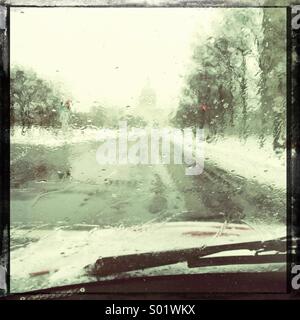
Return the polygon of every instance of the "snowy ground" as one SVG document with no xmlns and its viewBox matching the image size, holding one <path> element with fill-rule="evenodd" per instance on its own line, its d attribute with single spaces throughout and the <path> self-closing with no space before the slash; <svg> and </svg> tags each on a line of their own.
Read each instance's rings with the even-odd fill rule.
<svg viewBox="0 0 300 320">
<path fill-rule="evenodd" d="M 228 137 L 217 141 L 205 144 L 205 157 L 220 167 L 235 174 L 239 175 L 247 179 L 256 181 L 262 184 L 268 184 L 280 189 L 285 190 L 286 188 L 286 154 L 284 151 L 280 156 L 276 155 L 272 149 L 272 145 L 271 141 L 267 141 L 264 147 L 260 148 L 258 144 L 258 139 L 254 137 L 249 137 L 246 142 L 243 143 L 234 137 Z"/>
</svg>

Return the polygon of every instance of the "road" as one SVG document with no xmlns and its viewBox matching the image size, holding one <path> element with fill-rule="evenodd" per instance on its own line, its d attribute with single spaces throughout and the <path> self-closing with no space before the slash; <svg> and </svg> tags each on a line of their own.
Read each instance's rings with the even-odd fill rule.
<svg viewBox="0 0 300 320">
<path fill-rule="evenodd" d="M 79 225 L 120 226 L 127 226 L 168 220 L 175 221 L 194 221 L 214 219 L 221 220 L 225 218 L 236 221 L 241 219 L 267 221 L 285 221 L 285 195 L 271 186 L 256 183 L 248 180 L 231 172 L 227 172 L 208 160 L 205 161 L 204 172 L 198 176 L 185 176 L 185 165 L 132 165 L 128 164 L 118 165 L 100 165 L 96 160 L 96 152 L 99 145 L 96 141 L 74 144 L 68 144 L 54 147 L 13 144 L 11 154 L 13 161 L 11 168 L 11 222 L 13 226 L 33 226 L 38 225 L 83 227 Z"/>
</svg>

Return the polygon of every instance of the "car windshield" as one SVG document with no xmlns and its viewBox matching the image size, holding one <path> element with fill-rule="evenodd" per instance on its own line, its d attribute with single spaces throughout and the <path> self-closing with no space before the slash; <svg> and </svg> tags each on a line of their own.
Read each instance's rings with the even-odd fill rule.
<svg viewBox="0 0 300 320">
<path fill-rule="evenodd" d="M 11 13 L 11 172 L 11 292 L 20 292 L 94 280 L 93 275 L 86 275 L 86 266 L 95 264 L 101 258 L 142 253 L 159 253 L 164 265 L 162 252 L 252 241 L 261 241 L 286 236 L 286 218 L 286 10 L 278 8 L 134 8 L 96 8 L 92 10 L 81 8 L 12 8 Z M 155 274 L 188 273 L 201 271 L 185 268 L 178 259 L 175 272 L 169 264 Z M 253 270 L 260 271 L 262 266 L 254 263 Z M 228 266 L 219 266 L 219 271 L 229 271 Z M 202 268 L 202 272 L 211 272 L 210 268 Z"/>
</svg>

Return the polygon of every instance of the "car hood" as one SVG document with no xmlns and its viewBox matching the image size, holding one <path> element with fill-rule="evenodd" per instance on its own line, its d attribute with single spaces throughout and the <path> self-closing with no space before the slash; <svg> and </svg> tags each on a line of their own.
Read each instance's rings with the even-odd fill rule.
<svg viewBox="0 0 300 320">
<path fill-rule="evenodd" d="M 199 247 L 206 245 L 211 245 L 258 240 L 266 240 L 286 235 L 285 227 L 281 225 L 261 225 L 231 224 L 215 222 L 167 222 L 146 224 L 139 226 L 111 228 L 102 228 L 91 226 L 77 225 L 77 229 L 90 229 L 88 230 L 69 230 L 62 228 L 51 230 L 32 230 L 29 235 L 36 240 L 25 246 L 11 251 L 11 275 L 12 287 L 18 288 L 17 283 L 31 283 L 31 289 L 35 289 L 36 278 L 45 278 L 45 287 L 64 285 L 88 280 L 84 274 L 84 267 L 89 264 L 93 264 L 98 259 L 102 257 L 116 256 L 137 253 L 163 251 Z M 26 232 L 28 237 L 28 230 L 15 230 L 13 237 L 21 237 Z M 225 255 L 231 253 L 226 251 Z"/>
</svg>

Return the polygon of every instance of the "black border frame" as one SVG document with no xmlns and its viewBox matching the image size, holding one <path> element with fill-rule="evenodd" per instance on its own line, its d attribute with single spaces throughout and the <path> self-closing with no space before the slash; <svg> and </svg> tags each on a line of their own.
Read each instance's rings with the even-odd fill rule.
<svg viewBox="0 0 300 320">
<path fill-rule="evenodd" d="M 5 11 L 6 15 L 5 28 L 0 30 L 0 41 L 1 45 L 0 50 L 0 123 L 0 155 L 1 159 L 0 174 L 0 242 L 0 256 L 4 256 L 5 260 L 7 260 L 7 292 L 10 292 L 10 262 L 10 230 L 10 162 L 10 28 L 8 27 L 10 24 L 10 8 L 6 6 Z"/>
</svg>

